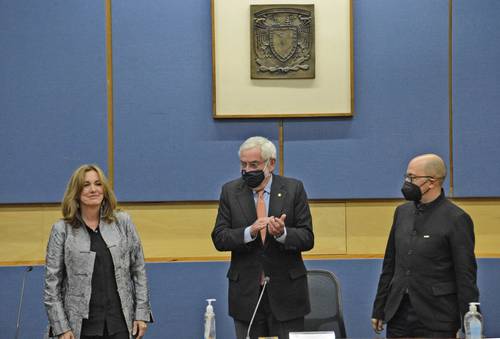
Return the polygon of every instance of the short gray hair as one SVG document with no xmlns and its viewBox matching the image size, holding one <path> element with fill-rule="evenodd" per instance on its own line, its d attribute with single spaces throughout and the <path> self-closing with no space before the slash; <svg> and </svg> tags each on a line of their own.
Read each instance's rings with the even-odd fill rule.
<svg viewBox="0 0 500 339">
<path fill-rule="evenodd" d="M 238 154 L 239 158 L 241 156 L 241 152 L 247 150 L 255 148 L 259 148 L 261 152 L 261 156 L 263 160 L 267 162 L 271 159 L 276 159 L 276 147 L 271 141 L 264 137 L 260 136 L 255 136 L 249 138 L 243 142 L 239 149 Z"/>
</svg>

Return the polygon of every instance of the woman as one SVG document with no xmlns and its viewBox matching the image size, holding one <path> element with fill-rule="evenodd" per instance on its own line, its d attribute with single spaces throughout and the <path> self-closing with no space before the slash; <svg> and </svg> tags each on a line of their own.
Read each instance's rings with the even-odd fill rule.
<svg viewBox="0 0 500 339">
<path fill-rule="evenodd" d="M 62 203 L 63 218 L 53 225 L 47 247 L 44 298 L 44 302 L 49 321 L 48 336 L 60 339 L 118 339 L 143 338 L 147 327 L 146 323 L 153 321 L 151 312 L 143 252 L 140 240 L 134 225 L 127 214 L 116 210 L 116 199 L 102 170 L 97 165 L 83 165 L 75 171 L 69 181 Z"/>
</svg>

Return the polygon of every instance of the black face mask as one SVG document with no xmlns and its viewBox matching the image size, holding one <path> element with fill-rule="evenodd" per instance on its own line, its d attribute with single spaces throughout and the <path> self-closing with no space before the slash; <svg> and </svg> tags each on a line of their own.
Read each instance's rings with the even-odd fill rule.
<svg viewBox="0 0 500 339">
<path fill-rule="evenodd" d="M 405 199 L 411 201 L 418 202 L 420 201 L 422 197 L 422 193 L 420 189 L 420 187 L 413 183 L 406 181 L 405 181 L 401 190 L 403 195 Z"/>
<path fill-rule="evenodd" d="M 249 172 L 242 170 L 241 173 L 242 173 L 242 177 L 246 184 L 252 189 L 257 187 L 264 181 L 265 177 L 264 171 L 262 170 L 251 171 Z"/>
</svg>

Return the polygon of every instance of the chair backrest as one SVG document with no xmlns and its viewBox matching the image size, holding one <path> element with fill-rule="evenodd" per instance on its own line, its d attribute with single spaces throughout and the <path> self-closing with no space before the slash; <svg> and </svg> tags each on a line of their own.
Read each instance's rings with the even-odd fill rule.
<svg viewBox="0 0 500 339">
<path fill-rule="evenodd" d="M 338 279 L 332 272 L 324 270 L 309 270 L 307 273 L 311 310 L 309 314 L 305 316 L 305 331 L 335 331 L 337 338 L 347 338 L 344 322 L 340 285 Z"/>
</svg>

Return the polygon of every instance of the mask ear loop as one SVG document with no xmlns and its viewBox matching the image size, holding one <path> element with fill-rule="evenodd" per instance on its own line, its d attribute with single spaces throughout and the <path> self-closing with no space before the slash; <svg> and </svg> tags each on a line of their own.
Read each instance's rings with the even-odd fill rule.
<svg viewBox="0 0 500 339">
<path fill-rule="evenodd" d="M 263 171 L 265 174 L 265 171 L 267 168 L 269 164 L 271 159 L 269 159 L 265 161 L 265 167 L 264 165 Z M 271 172 L 269 172 L 269 175 L 271 175 Z"/>
<path fill-rule="evenodd" d="M 267 178 L 268 176 L 267 174 L 266 176 L 266 171 L 269 161 L 266 161 L 265 164 L 264 168 L 262 170 L 264 174 L 264 178 Z"/>
<path fill-rule="evenodd" d="M 263 171 L 265 171 L 266 170 L 269 163 L 269 161 L 268 159 L 265 163 L 265 167 L 264 165 Z"/>
<path fill-rule="evenodd" d="M 422 185 L 422 186 L 426 184 L 425 183 L 429 182 L 433 182 L 437 180 L 436 179 L 432 177 L 430 178 L 426 178 L 425 182 Z M 431 190 L 430 189 L 429 187 L 425 192 L 422 193 L 422 197 Z M 420 185 L 419 188 L 421 187 Z"/>
</svg>

